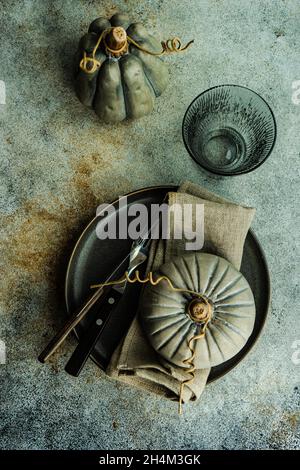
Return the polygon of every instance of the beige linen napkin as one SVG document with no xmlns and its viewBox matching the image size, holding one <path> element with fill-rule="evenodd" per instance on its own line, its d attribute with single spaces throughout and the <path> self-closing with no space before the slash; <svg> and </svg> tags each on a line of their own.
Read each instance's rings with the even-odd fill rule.
<svg viewBox="0 0 300 470">
<path fill-rule="evenodd" d="M 229 261 L 239 270 L 243 252 L 244 242 L 256 209 L 241 206 L 231 202 L 199 186 L 189 182 L 184 182 L 177 191 L 169 193 L 168 205 L 176 204 L 179 208 L 184 204 L 204 204 L 204 246 L 201 251 L 215 254 L 223 257 Z M 114 353 L 106 373 L 111 377 L 142 389 L 150 391 L 173 400 L 178 400 L 181 382 L 187 378 L 185 370 L 170 364 L 156 353 L 149 343 L 140 325 L 137 315 L 131 325 L 124 339 Z M 174 256 L 182 255 L 185 251 L 186 239 L 174 239 L 173 217 L 169 218 L 171 238 L 167 240 L 153 240 L 151 245 L 146 272 L 155 271 L 164 263 L 168 261 Z M 185 387 L 183 392 L 182 401 L 186 402 L 198 399 L 203 391 L 211 369 L 196 370 L 194 382 Z"/>
</svg>

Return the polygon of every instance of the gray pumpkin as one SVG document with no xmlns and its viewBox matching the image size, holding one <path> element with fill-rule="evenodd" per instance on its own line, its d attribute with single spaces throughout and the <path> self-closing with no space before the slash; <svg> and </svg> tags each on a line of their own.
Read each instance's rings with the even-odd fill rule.
<svg viewBox="0 0 300 470">
<path fill-rule="evenodd" d="M 76 56 L 75 85 L 76 93 L 80 101 L 85 105 L 93 108 L 99 117 L 106 122 L 118 122 L 128 118 L 137 119 L 149 113 L 154 109 L 155 97 L 161 95 L 168 83 L 168 70 L 166 65 L 160 58 L 146 53 L 131 44 L 127 44 L 127 35 L 142 47 L 156 53 L 160 52 L 162 48 L 160 42 L 150 35 L 141 23 L 131 23 L 128 17 L 123 14 L 116 14 L 109 19 L 103 18 L 98 18 L 91 23 L 88 32 L 81 38 Z M 125 52 L 119 55 L 117 50 L 111 54 L 101 43 L 94 57 L 98 62 L 98 68 L 92 73 L 87 73 L 79 67 L 80 62 L 85 53 L 89 58 L 101 34 L 110 29 L 106 39 L 107 43 L 115 45 L 118 40 L 121 47 L 121 41 L 126 42 Z"/>
<path fill-rule="evenodd" d="M 246 343 L 253 330 L 255 319 L 255 307 L 253 295 L 250 286 L 242 274 L 223 258 L 211 254 L 201 253 L 194 253 L 175 258 L 170 262 L 163 265 L 157 274 L 167 276 L 175 287 L 194 291 L 201 294 L 206 300 L 205 305 L 190 294 L 172 291 L 165 280 L 154 286 L 149 284 L 144 288 L 140 315 L 143 328 L 153 348 L 165 359 L 176 366 L 188 367 L 183 361 L 192 355 L 187 343 L 194 335 L 198 334 L 203 324 L 199 311 L 203 314 L 207 305 L 211 307 L 212 315 L 211 320 L 208 324 L 204 337 L 194 342 L 195 353 L 194 364 L 197 369 L 210 368 L 226 361 L 239 352 Z M 196 310 L 190 308 L 196 305 Z"/>
</svg>

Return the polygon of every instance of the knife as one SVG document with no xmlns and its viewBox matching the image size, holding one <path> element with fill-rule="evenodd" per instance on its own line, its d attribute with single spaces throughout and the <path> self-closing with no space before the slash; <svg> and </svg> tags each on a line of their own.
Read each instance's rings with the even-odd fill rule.
<svg viewBox="0 0 300 470">
<path fill-rule="evenodd" d="M 92 351 L 101 338 L 105 336 L 100 347 L 103 351 L 101 355 L 101 367 L 105 369 L 115 348 L 118 344 L 136 312 L 133 307 L 125 316 L 124 307 L 126 296 L 134 286 L 136 297 L 136 286 L 127 283 L 113 286 L 109 292 L 105 295 L 104 302 L 101 302 L 101 307 L 97 308 L 97 313 L 92 320 L 82 339 L 79 343 L 65 367 L 65 371 L 73 376 L 78 377 Z M 151 238 L 141 238 L 136 241 L 134 241 L 131 248 L 129 265 L 127 270 L 129 277 L 140 266 L 147 260 Z M 122 309 L 118 308 L 122 298 Z M 147 235 L 152 231 L 150 230 Z"/>
<path fill-rule="evenodd" d="M 61 329 L 52 339 L 46 347 L 39 356 L 38 360 L 43 363 L 51 356 L 64 341 L 71 332 L 77 325 L 86 315 L 94 305 L 102 297 L 106 297 L 111 290 L 111 286 L 107 286 L 105 287 L 100 287 L 95 291 L 84 305 L 80 310 L 75 312 L 67 321 Z M 128 264 L 129 254 L 120 263 L 108 277 L 105 282 L 120 278 L 123 274 Z"/>
</svg>

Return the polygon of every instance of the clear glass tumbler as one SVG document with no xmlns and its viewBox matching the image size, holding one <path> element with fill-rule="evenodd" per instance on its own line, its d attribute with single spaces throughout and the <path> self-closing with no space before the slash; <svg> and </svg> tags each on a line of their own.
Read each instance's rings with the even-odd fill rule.
<svg viewBox="0 0 300 470">
<path fill-rule="evenodd" d="M 185 114 L 182 127 L 183 139 L 188 152 L 197 163 L 210 172 L 220 175 L 237 175 L 249 172 L 261 165 L 270 154 L 274 146 L 276 138 L 276 124 L 274 115 L 270 107 L 262 97 L 248 88 L 236 85 L 220 85 L 207 90 L 198 96 L 191 104 Z"/>
</svg>

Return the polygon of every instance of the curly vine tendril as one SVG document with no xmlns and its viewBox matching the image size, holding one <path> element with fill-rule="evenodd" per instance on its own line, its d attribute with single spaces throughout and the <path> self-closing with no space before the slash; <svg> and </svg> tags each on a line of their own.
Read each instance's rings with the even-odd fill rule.
<svg viewBox="0 0 300 470">
<path fill-rule="evenodd" d="M 177 37 L 170 39 L 161 42 L 162 47 L 162 51 L 158 52 L 150 51 L 139 44 L 129 36 L 127 36 L 125 44 L 120 48 L 122 49 L 115 50 L 108 46 L 106 39 L 107 34 L 114 28 L 107 28 L 101 33 L 93 50 L 91 56 L 86 55 L 88 54 L 84 50 L 83 57 L 78 65 L 84 72 L 88 74 L 92 74 L 101 66 L 101 62 L 98 61 L 95 56 L 98 49 L 103 40 L 106 53 L 111 54 L 117 53 L 119 54 L 127 50 L 130 43 L 143 52 L 153 56 L 161 56 L 165 54 L 183 52 L 193 44 L 195 40 L 192 40 L 182 47 L 181 39 Z"/>
</svg>

